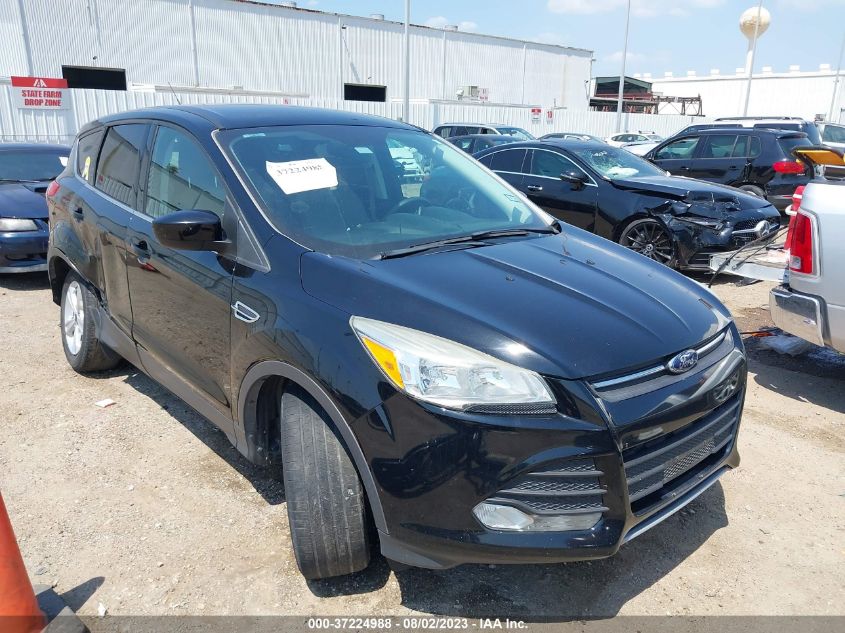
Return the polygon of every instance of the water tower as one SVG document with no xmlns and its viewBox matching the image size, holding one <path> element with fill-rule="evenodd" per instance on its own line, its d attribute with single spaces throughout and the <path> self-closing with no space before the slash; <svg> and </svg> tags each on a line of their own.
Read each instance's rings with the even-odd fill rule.
<svg viewBox="0 0 845 633">
<path fill-rule="evenodd" d="M 743 116 L 747 116 L 751 87 L 754 59 L 756 48 L 757 40 L 768 28 L 771 22 L 771 16 L 768 10 L 762 7 L 762 0 L 757 7 L 752 7 L 746 10 L 741 14 L 739 22 L 740 29 L 743 34 L 748 40 L 748 46 L 745 69 L 747 78 L 747 82 L 744 99 Z"/>
</svg>

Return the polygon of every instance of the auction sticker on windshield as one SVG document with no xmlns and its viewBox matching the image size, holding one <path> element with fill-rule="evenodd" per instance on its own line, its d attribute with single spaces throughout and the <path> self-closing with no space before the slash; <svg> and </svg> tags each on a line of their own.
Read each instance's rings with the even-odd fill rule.
<svg viewBox="0 0 845 633">
<path fill-rule="evenodd" d="M 282 162 L 266 162 L 266 168 L 268 173 L 285 194 L 291 194 L 320 189 L 336 187 L 338 183 L 336 169 L 324 158 Z"/>
</svg>

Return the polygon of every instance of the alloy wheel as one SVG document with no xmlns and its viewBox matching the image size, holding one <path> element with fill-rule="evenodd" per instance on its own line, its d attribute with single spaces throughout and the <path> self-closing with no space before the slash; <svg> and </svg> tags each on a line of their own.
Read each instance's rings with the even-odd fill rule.
<svg viewBox="0 0 845 633">
<path fill-rule="evenodd" d="M 658 262 L 669 265 L 674 257 L 674 247 L 671 239 L 664 227 L 655 220 L 641 220 L 633 223 L 626 228 L 619 242 L 624 246 Z"/>
<path fill-rule="evenodd" d="M 85 317 L 82 290 L 78 281 L 72 281 L 67 288 L 63 310 L 63 331 L 68 350 L 71 354 L 75 355 L 79 353 L 82 345 L 82 337 Z"/>
</svg>

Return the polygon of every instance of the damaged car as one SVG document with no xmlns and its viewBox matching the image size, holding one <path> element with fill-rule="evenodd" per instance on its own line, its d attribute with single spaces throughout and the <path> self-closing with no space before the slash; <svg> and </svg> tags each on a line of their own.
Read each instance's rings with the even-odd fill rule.
<svg viewBox="0 0 845 633">
<path fill-rule="evenodd" d="M 509 145 L 480 152 L 475 155 L 478 160 L 525 194 L 533 202 L 555 217 L 618 243 L 668 266 L 683 269 L 707 269 L 711 254 L 733 251 L 753 241 L 774 238 L 780 227 L 780 213 L 765 200 L 730 187 L 671 175 L 647 161 L 624 150 L 596 142 L 551 139 Z"/>
</svg>

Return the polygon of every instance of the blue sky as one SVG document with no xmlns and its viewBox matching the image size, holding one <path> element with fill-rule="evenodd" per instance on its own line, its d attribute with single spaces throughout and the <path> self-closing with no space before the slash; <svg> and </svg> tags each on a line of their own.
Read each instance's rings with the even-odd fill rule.
<svg viewBox="0 0 845 633">
<path fill-rule="evenodd" d="M 595 75 L 617 75 L 620 69 L 626 0 L 412 0 L 411 22 L 436 26 L 459 24 L 463 30 L 568 45 L 595 51 Z M 714 67 L 723 74 L 733 74 L 736 68 L 744 66 L 747 42 L 738 29 L 738 19 L 743 10 L 757 4 L 757 0 L 632 0 L 633 6 L 630 30 L 627 74 L 650 72 L 657 78 L 667 71 L 682 75 L 691 69 L 705 75 Z M 830 63 L 835 69 L 845 28 L 845 0 L 764 0 L 764 5 L 772 15 L 771 27 L 759 40 L 755 67 L 772 66 L 775 72 L 786 71 L 790 65 L 800 65 L 801 70 L 817 70 L 820 63 Z M 381 13 L 388 19 L 402 21 L 404 14 L 404 0 L 299 0 L 300 7 L 357 15 Z"/>
</svg>

